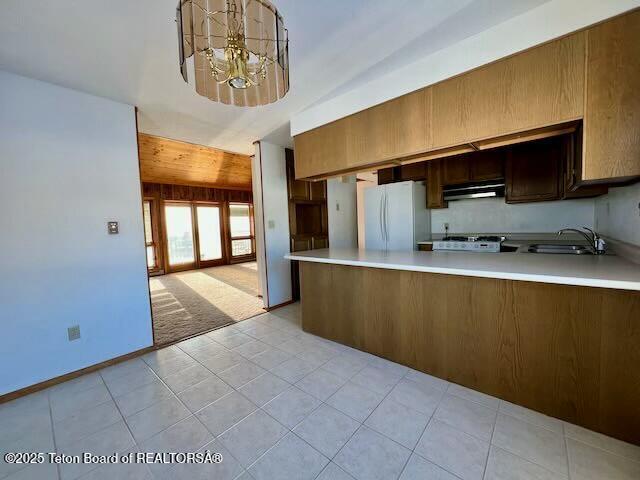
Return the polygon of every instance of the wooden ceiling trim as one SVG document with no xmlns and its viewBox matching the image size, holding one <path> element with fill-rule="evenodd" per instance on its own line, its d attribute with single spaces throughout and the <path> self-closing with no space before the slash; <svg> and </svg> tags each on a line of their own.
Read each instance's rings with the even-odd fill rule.
<svg viewBox="0 0 640 480">
<path fill-rule="evenodd" d="M 141 180 L 145 182 L 239 190 L 251 190 L 251 160 L 250 156 L 225 151 L 215 148 L 192 144 L 146 134 L 138 133 Z"/>
</svg>

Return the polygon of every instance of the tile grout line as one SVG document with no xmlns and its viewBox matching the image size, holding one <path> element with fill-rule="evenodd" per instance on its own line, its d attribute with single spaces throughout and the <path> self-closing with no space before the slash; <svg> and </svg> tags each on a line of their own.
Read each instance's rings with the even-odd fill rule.
<svg viewBox="0 0 640 480">
<path fill-rule="evenodd" d="M 50 391 L 46 391 L 47 398 L 47 402 L 49 413 L 49 417 L 51 428 L 54 452 L 58 453 L 56 438 L 51 405 L 50 395 Z M 60 464 L 56 464 L 56 468 L 58 479 L 61 479 Z"/>
<path fill-rule="evenodd" d="M 330 464 L 353 438 L 355 435 L 363 426 L 370 429 L 404 448 L 407 448 L 390 438 L 374 429 L 364 424 L 368 419 L 388 396 L 398 383 L 405 377 L 406 373 L 403 375 L 395 382 L 393 386 L 383 397 L 371 411 L 363 421 L 361 422 L 342 412 L 340 412 L 344 414 L 361 424 L 359 426 L 336 453 L 330 459 Z M 368 366 L 370 366 L 373 359 L 371 359 L 358 373 L 359 373 L 363 370 Z M 399 477 L 406 466 L 406 464 L 411 456 L 411 452 L 408 458 L 400 472 Z M 347 382 L 347 384 L 350 380 L 358 374 L 356 372 Z M 325 404 L 330 407 L 336 409 L 331 404 Z M 366 389 L 364 390 L 372 391 L 364 387 L 360 387 Z M 315 477 L 316 479 L 322 472 L 322 471 Z M 346 383 L 337 390 L 339 391 Z M 346 472 L 350 475 L 352 473 Z M 358 386 L 360 385 L 354 384 Z M 339 411 L 341 410 L 335 409 Z M 338 467 L 343 468 L 339 466 L 339 464 Z"/>
<path fill-rule="evenodd" d="M 485 461 L 482 478 L 485 480 L 488 466 L 489 455 L 490 456 L 493 445 L 493 438 L 495 433 L 499 411 L 502 400 L 500 400 L 497 408 L 495 412 L 494 418 L 491 435 L 489 441 L 489 445 L 486 456 Z"/>
<path fill-rule="evenodd" d="M 434 418 L 435 414 L 437 410 L 444 400 L 445 396 L 448 392 L 451 383 L 447 381 L 448 383 L 447 387 L 442 391 L 442 395 L 438 403 L 433 410 L 425 426 L 420 435 L 416 444 L 412 450 L 412 454 L 414 454 L 428 462 L 436 466 L 449 473 L 457 478 L 461 478 L 459 476 L 448 470 L 442 466 L 425 458 L 421 455 L 415 451 L 426 430 L 431 423 Z M 406 380 L 412 381 L 410 378 Z M 406 470 L 406 464 L 405 467 Z"/>
<path fill-rule="evenodd" d="M 568 445 L 568 439 L 566 433 L 565 422 L 562 422 L 562 433 L 566 452 L 567 464 L 567 469 L 568 479 L 571 480 L 572 475 L 571 474 L 571 464 Z"/>
<path fill-rule="evenodd" d="M 110 397 L 122 419 L 122 420 L 128 431 L 134 443 L 133 448 L 139 451 L 140 446 L 129 425 L 126 419 L 119 406 L 115 400 L 115 398 L 112 393 L 108 386 L 104 380 L 104 378 L 100 372 L 98 371 Z M 145 468 L 152 477 L 153 478 L 155 477 L 147 465 L 144 465 Z M 86 473 L 96 470 L 99 465 L 97 465 L 96 468 L 92 469 Z M 155 376 L 155 372 L 149 367 L 152 372 Z M 154 405 L 159 402 L 149 405 L 149 407 Z M 144 362 L 146 366 L 146 362 Z M 87 474 L 83 474 L 83 476 L 85 475 Z M 141 410 L 142 411 L 145 409 Z"/>
</svg>

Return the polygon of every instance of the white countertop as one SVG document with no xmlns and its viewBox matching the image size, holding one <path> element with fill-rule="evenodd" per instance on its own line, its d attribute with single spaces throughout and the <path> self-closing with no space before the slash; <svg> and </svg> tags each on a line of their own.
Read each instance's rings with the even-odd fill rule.
<svg viewBox="0 0 640 480">
<path fill-rule="evenodd" d="M 595 287 L 640 291 L 640 266 L 615 255 L 570 255 L 538 254 L 518 252 L 485 253 L 437 251 L 433 252 L 413 251 L 385 251 L 350 249 L 334 249 L 331 248 L 291 253 L 284 258 L 294 260 L 333 264 L 469 276 Z"/>
</svg>

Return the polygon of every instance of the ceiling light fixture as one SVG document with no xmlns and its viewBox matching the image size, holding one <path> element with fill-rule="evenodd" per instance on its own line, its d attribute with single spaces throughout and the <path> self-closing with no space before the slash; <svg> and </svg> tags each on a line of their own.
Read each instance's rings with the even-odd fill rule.
<svg viewBox="0 0 640 480">
<path fill-rule="evenodd" d="M 195 86 L 196 92 L 214 101 L 241 106 L 254 106 L 272 103 L 285 96 L 289 88 L 288 38 L 282 17 L 269 0 L 180 0 L 177 9 L 177 21 L 179 37 L 180 70 L 185 81 Z"/>
</svg>

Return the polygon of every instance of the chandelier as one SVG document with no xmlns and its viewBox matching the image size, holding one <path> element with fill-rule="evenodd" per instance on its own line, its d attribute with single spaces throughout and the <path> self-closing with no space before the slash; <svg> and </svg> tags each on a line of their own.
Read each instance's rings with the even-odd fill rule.
<svg viewBox="0 0 640 480">
<path fill-rule="evenodd" d="M 177 10 L 177 20 L 179 39 L 180 70 L 184 80 L 194 86 L 197 93 L 214 101 L 240 106 L 253 106 L 269 104 L 285 96 L 289 88 L 288 39 L 282 17 L 268 0 L 180 0 Z"/>
</svg>

